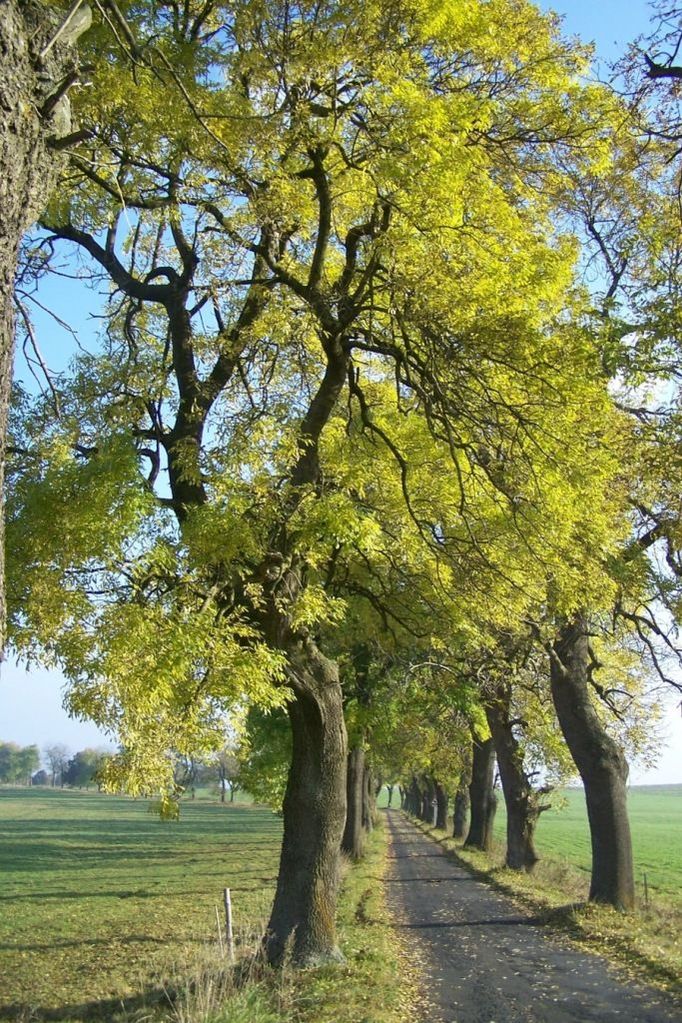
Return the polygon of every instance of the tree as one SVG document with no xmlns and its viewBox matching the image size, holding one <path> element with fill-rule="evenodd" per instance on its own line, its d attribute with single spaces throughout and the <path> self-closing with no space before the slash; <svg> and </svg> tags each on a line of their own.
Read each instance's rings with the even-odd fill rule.
<svg viewBox="0 0 682 1023">
<path fill-rule="evenodd" d="M 339 664 L 319 637 L 344 617 L 346 605 L 333 588 L 396 612 L 412 587 L 474 590 L 485 574 L 504 581 L 479 601 L 499 604 L 503 589 L 517 608 L 527 599 L 529 536 L 548 560 L 560 562 L 578 514 L 570 499 L 543 525 L 558 480 L 570 491 L 561 463 L 568 440 L 590 468 L 608 404 L 585 334 L 564 315 L 571 302 L 573 239 L 558 235 L 551 194 L 538 186 L 559 174 L 557 158 L 567 144 L 586 161 L 600 160 L 606 111 L 598 90 L 575 85 L 585 55 L 558 40 L 555 22 L 527 3 L 366 6 L 190 3 L 183 18 L 175 5 L 116 4 L 117 41 L 93 31 L 92 138 L 71 159 L 62 194 L 43 220 L 53 240 L 75 244 L 113 289 L 102 351 L 79 359 L 60 393 L 60 418 L 45 404 L 16 424 L 16 444 L 24 460 L 13 478 L 14 641 L 20 649 L 58 657 L 71 683 L 70 706 L 119 731 L 124 752 L 107 767 L 110 783 L 163 791 L 167 810 L 175 795 L 166 751 L 187 755 L 218 747 L 221 713 L 243 700 L 288 711 L 292 735 L 280 872 L 268 936 L 268 956 L 279 963 L 291 937 L 296 961 L 312 964 L 339 959 L 334 927 L 339 847 L 345 820 L 347 748 Z M 596 496 L 579 515 L 587 538 L 600 537 L 606 521 Z M 373 471 L 382 463 L 381 502 Z"/>
<path fill-rule="evenodd" d="M 655 3 L 653 35 L 633 45 L 615 69 L 630 105 L 625 131 L 617 135 L 612 172 L 600 177 L 587 174 L 567 198 L 566 210 L 580 225 L 586 240 L 586 264 L 594 270 L 591 300 L 595 335 L 601 337 L 604 371 L 624 415 L 632 442 L 623 462 L 630 509 L 630 528 L 605 562 L 603 572 L 615 581 L 611 604 L 578 603 L 557 619 L 556 635 L 548 645 L 551 660 L 552 690 L 562 728 L 584 782 L 592 833 L 593 858 L 591 897 L 622 909 L 633 907 L 634 883 L 626 800 L 627 762 L 621 741 L 611 735 L 594 695 L 604 691 L 598 680 L 601 664 L 594 650 L 599 637 L 624 624 L 639 642 L 642 656 L 667 684 L 678 685 L 665 663 L 681 657 L 678 635 L 680 525 L 678 468 L 680 351 L 679 226 L 679 165 L 680 119 L 676 64 L 680 35 L 679 6 Z"/>
<path fill-rule="evenodd" d="M 519 629 L 519 633 L 502 632 L 488 650 L 481 650 L 472 665 L 480 681 L 480 696 L 495 749 L 499 774 L 506 807 L 506 864 L 509 868 L 531 872 L 539 858 L 535 848 L 534 835 L 540 815 L 551 807 L 548 796 L 555 784 L 565 782 L 575 770 L 565 745 L 557 731 L 546 680 L 546 660 L 542 649 L 527 631 Z"/>
<path fill-rule="evenodd" d="M 469 787 L 470 799 L 470 825 L 464 845 L 487 852 L 492 850 L 494 819 L 497 807 L 497 797 L 494 790 L 495 760 L 495 750 L 493 737 L 479 737 L 474 733 L 471 780 Z"/>
<path fill-rule="evenodd" d="M 240 764 L 238 756 L 234 748 L 227 747 L 217 753 L 215 759 L 219 783 L 221 802 L 225 802 L 225 792 L 229 787 L 230 795 L 230 803 L 234 802 L 235 793 L 242 787 L 240 775 Z"/>
<path fill-rule="evenodd" d="M 90 10 L 86 4 L 52 4 L 53 10 L 37 0 L 5 0 L 0 27 L 0 88 L 3 98 L 0 114 L 0 177 L 3 183 L 0 198 L 0 653 L 5 647 L 4 545 L 2 541 L 5 445 L 14 345 L 14 320 L 13 289 L 20 243 L 26 230 L 44 211 L 64 162 L 62 152 L 73 140 L 68 90 L 80 79 L 74 45 L 90 23 Z"/>
<path fill-rule="evenodd" d="M 589 699 L 589 678 L 593 665 L 588 642 L 589 629 L 584 617 L 579 615 L 563 627 L 551 651 L 551 680 L 553 696 L 561 727 L 584 783 L 592 847 L 592 864 L 590 900 L 608 903 L 624 911 L 634 908 L 634 889 L 631 840 L 626 803 L 627 763 L 619 746 L 605 731 Z"/>
<path fill-rule="evenodd" d="M 90 783 L 97 780 L 97 776 L 106 755 L 103 751 L 89 748 L 78 752 L 70 759 L 63 775 L 63 783 L 73 787 L 89 787 Z"/>
<path fill-rule="evenodd" d="M 62 788 L 65 780 L 65 773 L 71 754 L 69 749 L 63 744 L 57 743 L 44 748 L 43 753 L 46 762 L 52 777 L 52 786 L 59 784 Z"/>
<path fill-rule="evenodd" d="M 40 758 L 37 746 L 20 747 L 17 743 L 4 742 L 0 744 L 0 782 L 26 784 L 31 784 L 31 775 L 39 768 Z"/>
</svg>

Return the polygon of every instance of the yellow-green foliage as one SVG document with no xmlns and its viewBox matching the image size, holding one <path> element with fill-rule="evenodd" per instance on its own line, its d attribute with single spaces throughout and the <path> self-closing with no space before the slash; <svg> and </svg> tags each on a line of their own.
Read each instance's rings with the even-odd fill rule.
<svg viewBox="0 0 682 1023">
<path fill-rule="evenodd" d="M 558 613 L 611 602 L 614 582 L 599 568 L 625 534 L 620 448 L 628 439 L 608 395 L 584 297 L 576 282 L 577 239 L 557 226 L 568 181 L 584 173 L 597 180 L 609 170 L 614 103 L 602 88 L 581 84 L 588 51 L 559 39 L 557 21 L 523 0 L 285 4 L 272 0 L 176 6 L 120 0 L 133 45 L 102 20 L 84 40 L 83 59 L 93 65 L 91 88 L 76 97 L 77 113 L 95 134 L 76 152 L 45 222 L 82 245 L 113 278 L 108 331 L 97 354 L 80 357 L 60 385 L 62 418 L 37 405 L 15 432 L 40 467 L 22 463 L 13 474 L 9 530 L 14 643 L 21 653 L 60 659 L 71 682 L 70 706 L 118 732 L 125 746 L 108 779 L 172 796 L 167 752 L 219 744 L 218 717 L 244 698 L 268 709 L 286 699 L 283 658 L 264 641 L 263 622 L 277 614 L 298 637 L 323 631 L 338 653 L 345 635 L 372 638 L 394 626 L 396 647 L 417 634 L 424 649 L 486 643 L 491 626 L 504 627 L 546 602 L 548 585 Z M 331 351 L 346 353 L 346 382 L 323 425 L 317 479 L 301 487 L 296 468 L 313 437 L 301 431 L 324 379 Z M 205 504 L 181 509 L 169 499 L 166 456 L 172 448 L 176 477 L 203 488 Z M 187 313 L 185 339 L 169 345 L 170 305 L 160 296 L 165 282 Z M 226 363 L 232 364 L 198 429 L 187 430 Z M 258 311 L 244 318 L 246 297 Z"/>
</svg>

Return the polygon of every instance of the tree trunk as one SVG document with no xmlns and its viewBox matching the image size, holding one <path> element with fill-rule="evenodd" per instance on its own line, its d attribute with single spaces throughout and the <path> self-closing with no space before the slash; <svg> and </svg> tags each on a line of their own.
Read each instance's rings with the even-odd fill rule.
<svg viewBox="0 0 682 1023">
<path fill-rule="evenodd" d="M 532 871 L 539 859 L 534 846 L 534 834 L 540 810 L 538 800 L 524 770 L 523 753 L 511 727 L 511 689 L 506 683 L 500 683 L 486 707 L 486 714 L 494 743 L 505 802 L 507 818 L 507 837 L 506 864 L 510 869 Z"/>
<path fill-rule="evenodd" d="M 35 0 L 3 0 L 0 12 L 0 193 L 0 656 L 4 647 L 6 615 L 4 585 L 3 500 L 6 433 L 13 358 L 14 336 L 13 292 L 20 241 L 25 231 L 43 211 L 55 185 L 62 160 L 50 143 L 51 138 L 67 136 L 71 129 L 70 109 L 66 95 L 59 97 L 59 85 L 75 67 L 72 45 L 89 24 L 90 12 L 86 4 L 73 16 L 70 29 L 62 33 L 58 42 L 46 54 L 44 50 L 59 28 L 61 15 Z"/>
<path fill-rule="evenodd" d="M 365 764 L 365 754 L 363 746 L 356 746 L 349 753 L 347 763 L 347 807 L 346 820 L 342 843 L 342 851 L 356 861 L 361 859 L 364 853 L 365 833 L 363 827 L 363 788 Z"/>
<path fill-rule="evenodd" d="M 335 918 L 339 876 L 340 850 L 346 815 L 346 766 L 347 746 L 341 689 L 337 665 L 325 657 L 310 639 L 304 639 L 290 645 L 289 656 L 291 668 L 289 680 L 294 695 L 288 706 L 292 730 L 292 758 L 283 805 L 284 830 L 277 887 L 266 939 L 267 958 L 272 965 L 281 965 L 289 948 L 294 961 L 300 965 L 311 966 L 343 960 L 336 941 Z"/>
<path fill-rule="evenodd" d="M 455 797 L 453 815 L 453 837 L 457 839 L 464 839 L 467 831 L 467 823 L 469 811 L 470 799 L 468 786 L 461 784 L 458 788 Z"/>
<path fill-rule="evenodd" d="M 447 830 L 448 796 L 443 788 L 437 780 L 435 783 L 435 792 L 437 803 L 436 827 L 443 830 Z"/>
<path fill-rule="evenodd" d="M 435 791 L 431 779 L 425 776 L 424 781 L 424 787 L 422 790 L 422 799 L 420 815 L 421 819 L 427 824 L 432 825 L 434 820 L 433 805 Z"/>
<path fill-rule="evenodd" d="M 372 833 L 374 826 L 375 798 L 375 788 L 371 769 L 365 762 L 364 773 L 364 779 L 362 809 L 362 823 L 364 828 L 367 833 Z"/>
<path fill-rule="evenodd" d="M 392 800 L 394 788 L 393 784 L 387 786 L 387 791 L 388 795 L 387 806 L 390 807 L 392 806 Z"/>
<path fill-rule="evenodd" d="M 482 741 L 474 738 L 471 782 L 469 787 L 471 816 L 469 831 L 464 845 L 488 852 L 492 850 L 493 832 L 493 823 L 497 805 L 497 801 L 493 788 L 495 756 L 495 750 L 492 738 Z"/>
<path fill-rule="evenodd" d="M 422 810 L 422 792 L 417 778 L 413 774 L 407 797 L 407 808 L 409 813 L 416 817 L 420 817 Z"/>
<path fill-rule="evenodd" d="M 584 785 L 592 847 L 592 869 L 589 901 L 605 903 L 625 911 L 634 908 L 634 883 L 632 849 L 628 815 L 626 786 L 629 766 L 620 748 L 607 733 L 592 704 L 589 694 L 591 662 L 587 625 L 584 615 L 578 615 L 571 621 L 563 625 L 551 651 L 551 686 L 553 699 L 561 729 Z"/>
</svg>

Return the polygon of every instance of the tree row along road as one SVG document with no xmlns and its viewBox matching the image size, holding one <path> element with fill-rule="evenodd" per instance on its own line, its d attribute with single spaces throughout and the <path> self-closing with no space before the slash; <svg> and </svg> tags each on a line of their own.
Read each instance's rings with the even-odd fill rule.
<svg viewBox="0 0 682 1023">
<path fill-rule="evenodd" d="M 388 811 L 391 839 L 388 891 L 389 906 L 405 938 L 408 950 L 422 965 L 428 1023 L 586 1023 L 621 1020 L 631 1023 L 669 1023 L 682 1018 L 672 999 L 655 989 L 624 982 L 602 958 L 578 950 L 555 935 L 548 935 L 540 922 L 474 878 L 398 812 Z"/>
</svg>

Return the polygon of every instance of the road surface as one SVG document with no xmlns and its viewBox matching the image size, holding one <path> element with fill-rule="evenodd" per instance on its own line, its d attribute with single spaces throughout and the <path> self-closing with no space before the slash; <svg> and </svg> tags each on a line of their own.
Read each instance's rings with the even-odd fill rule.
<svg viewBox="0 0 682 1023">
<path fill-rule="evenodd" d="M 389 906 L 405 939 L 408 955 L 415 956 L 424 980 L 427 1023 L 649 1023 L 682 1023 L 682 1014 L 665 993 L 625 981 L 600 957 L 574 948 L 569 941 L 547 931 L 537 919 L 524 913 L 509 899 L 473 878 L 431 839 L 423 835 L 398 811 L 387 811 L 391 841 L 387 889 Z"/>
</svg>

